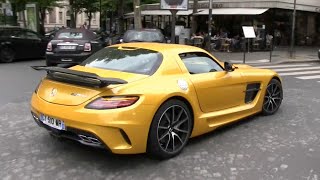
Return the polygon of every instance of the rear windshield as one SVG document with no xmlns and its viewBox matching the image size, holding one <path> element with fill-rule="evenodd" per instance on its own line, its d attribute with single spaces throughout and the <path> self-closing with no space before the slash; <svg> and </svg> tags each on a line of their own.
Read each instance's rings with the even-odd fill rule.
<svg viewBox="0 0 320 180">
<path fill-rule="evenodd" d="M 82 32 L 61 32 L 63 33 L 59 33 L 59 36 L 58 34 L 57 38 L 62 39 L 82 39 L 84 35 L 83 34 Z"/>
<path fill-rule="evenodd" d="M 156 51 L 149 50 L 145 49 L 141 49 L 125 47 L 110 47 L 102 49 L 94 54 L 88 58 L 81 64 L 82 66 L 99 68 L 104 69 L 125 72 L 141 74 L 151 75 L 157 70 L 160 65 L 162 61 L 162 54 Z"/>
<path fill-rule="evenodd" d="M 66 39 L 83 40 L 88 40 L 95 39 L 96 37 L 96 36 L 92 31 L 84 29 L 62 29 L 58 31 L 55 36 L 54 39 Z"/>
</svg>

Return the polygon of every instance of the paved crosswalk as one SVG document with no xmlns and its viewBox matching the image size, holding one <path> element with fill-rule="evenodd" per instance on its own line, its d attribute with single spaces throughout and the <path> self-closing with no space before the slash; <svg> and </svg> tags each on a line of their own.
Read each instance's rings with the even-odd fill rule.
<svg viewBox="0 0 320 180">
<path fill-rule="evenodd" d="M 286 76 L 290 76 L 301 80 L 316 80 L 319 84 L 320 82 L 320 63 L 318 64 L 306 63 L 303 63 L 299 64 L 280 64 L 276 65 L 260 64 L 253 64 L 251 65 L 257 68 L 270 69 L 271 69 L 275 71 L 282 77 Z"/>
</svg>

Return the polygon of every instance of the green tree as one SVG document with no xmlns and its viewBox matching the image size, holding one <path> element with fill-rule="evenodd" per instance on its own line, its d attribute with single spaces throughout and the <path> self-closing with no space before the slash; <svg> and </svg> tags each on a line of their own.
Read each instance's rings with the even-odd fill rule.
<svg viewBox="0 0 320 180">
<path fill-rule="evenodd" d="M 79 10 L 79 13 L 85 13 L 88 18 L 89 23 L 88 27 L 90 30 L 91 25 L 91 21 L 93 13 L 95 13 L 99 11 L 99 7 L 100 3 L 98 0 L 77 0 L 75 4 L 76 8 L 77 6 Z"/>
<path fill-rule="evenodd" d="M 45 29 L 44 27 L 45 23 L 46 11 L 53 11 L 51 10 L 55 7 L 62 7 L 58 2 L 61 0 L 33 0 L 33 2 L 36 2 L 38 4 L 39 10 L 40 29 L 40 33 L 43 34 L 45 34 Z"/>
</svg>

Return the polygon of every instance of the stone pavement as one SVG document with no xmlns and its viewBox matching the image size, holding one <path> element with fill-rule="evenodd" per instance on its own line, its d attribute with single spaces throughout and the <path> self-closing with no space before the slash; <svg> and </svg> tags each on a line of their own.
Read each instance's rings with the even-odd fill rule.
<svg viewBox="0 0 320 180">
<path fill-rule="evenodd" d="M 245 59 L 246 57 L 245 63 L 251 64 L 260 63 L 270 63 L 274 64 L 304 62 L 320 62 L 320 61 L 318 57 L 318 51 L 320 47 L 295 47 L 295 58 L 293 59 L 290 58 L 289 49 L 289 47 L 275 47 L 271 54 L 271 62 L 270 59 L 270 51 L 263 51 L 249 52 L 249 54 L 246 50 Z M 213 51 L 212 54 L 216 57 L 222 61 L 229 61 L 233 63 L 243 63 L 244 56 L 244 52 L 227 52 Z"/>
</svg>

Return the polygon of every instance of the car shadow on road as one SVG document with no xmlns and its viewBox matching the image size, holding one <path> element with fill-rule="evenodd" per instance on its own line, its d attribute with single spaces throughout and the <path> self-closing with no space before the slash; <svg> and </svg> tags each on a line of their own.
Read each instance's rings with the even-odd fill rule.
<svg viewBox="0 0 320 180">
<path fill-rule="evenodd" d="M 69 140 L 64 140 L 56 144 L 55 149 L 59 151 L 62 149 L 63 153 L 68 158 L 72 157 L 72 161 L 87 162 L 93 162 L 106 168 L 110 170 L 117 169 L 117 170 L 130 168 L 141 165 L 146 166 L 152 166 L 161 164 L 167 162 L 168 160 L 163 161 L 155 159 L 147 154 L 121 155 L 111 153 L 104 149 L 95 148 L 83 145 L 79 143 Z M 208 141 L 231 131 L 235 129 L 240 127 L 249 128 L 249 124 L 255 121 L 262 120 L 258 117 L 261 115 L 255 115 L 233 123 L 220 127 L 214 131 L 208 133 L 194 138 L 191 138 L 186 148 L 189 152 L 183 152 L 180 156 L 187 155 L 185 154 L 191 155 L 198 150 L 191 150 L 196 148 L 200 145 Z M 175 158 L 182 158 L 178 156 Z M 60 141 L 59 139 L 55 141 Z M 174 160 L 174 158 L 170 160 Z"/>
</svg>

